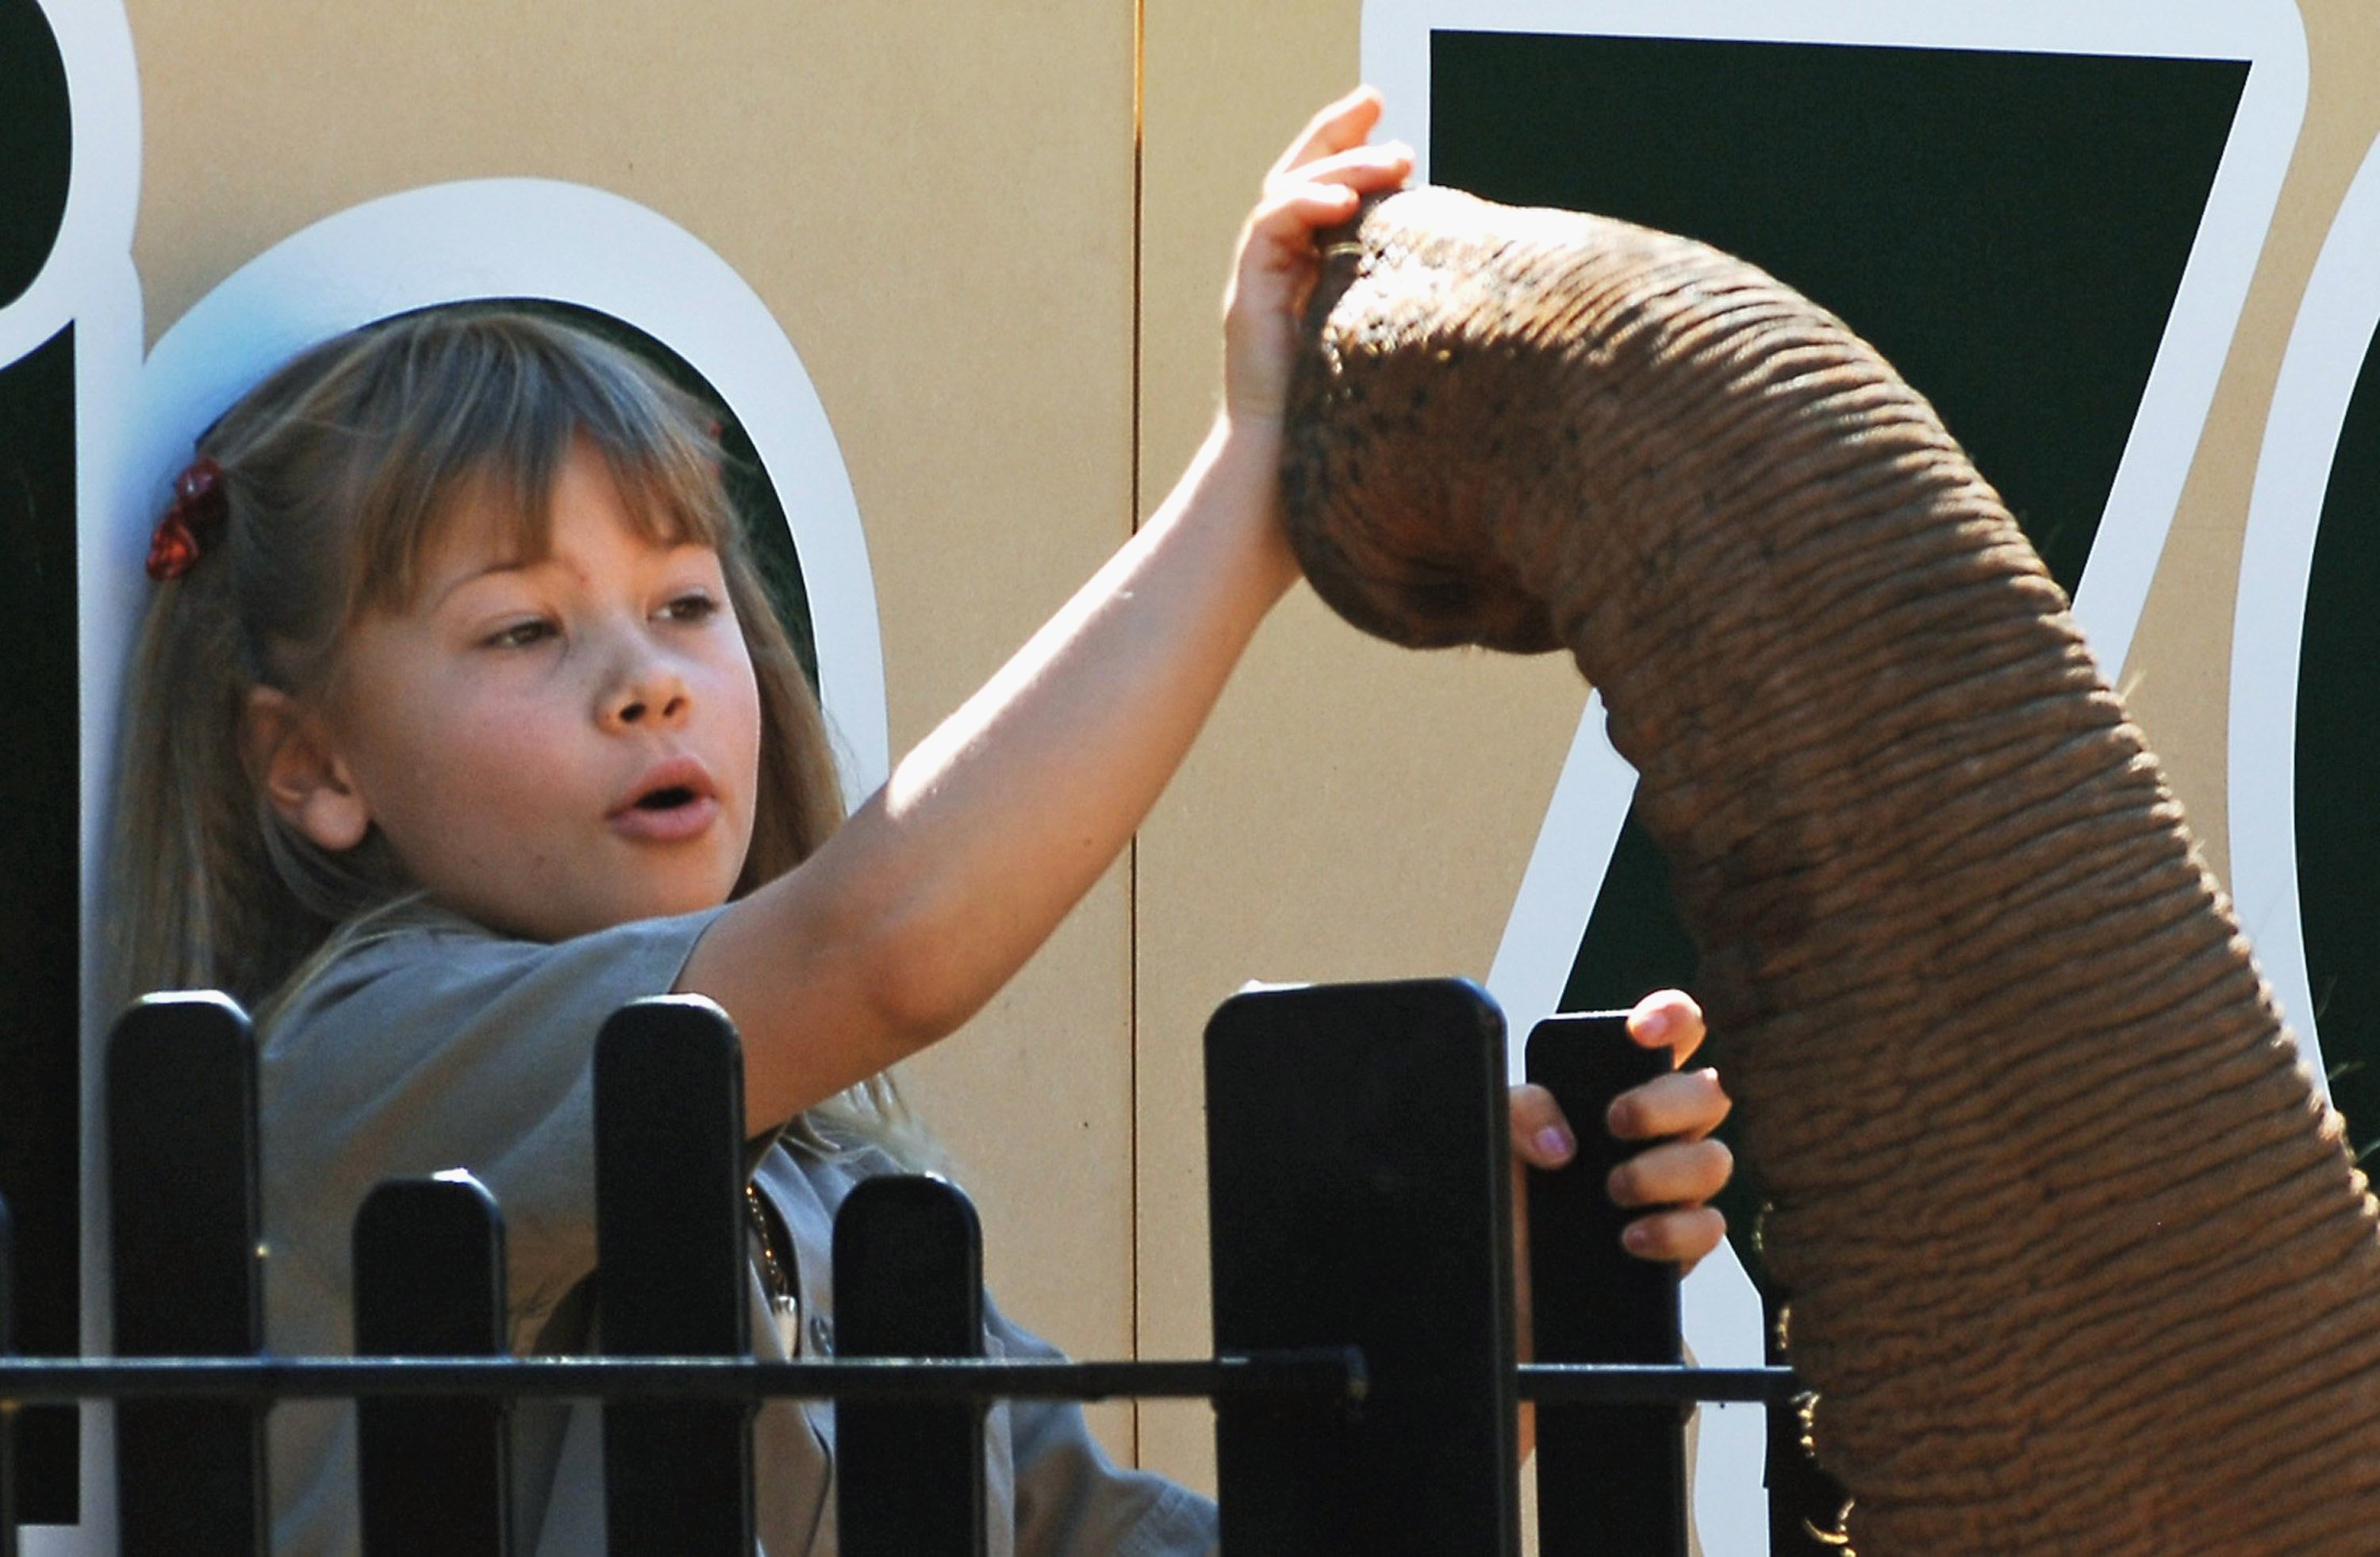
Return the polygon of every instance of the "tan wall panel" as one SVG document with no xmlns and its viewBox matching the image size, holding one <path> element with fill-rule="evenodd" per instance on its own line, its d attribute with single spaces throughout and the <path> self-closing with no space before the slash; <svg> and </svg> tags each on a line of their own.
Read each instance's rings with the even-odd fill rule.
<svg viewBox="0 0 2380 1557">
<path fill-rule="evenodd" d="M 596 184 L 653 207 L 715 247 L 762 294 L 799 350 L 843 443 L 876 566 L 896 750 L 956 704 L 1088 573 L 1174 477 L 1212 413 L 1220 362 L 1217 304 L 1234 234 L 1266 165 L 1310 111 L 1355 78 L 1360 2 L 1148 1 L 1141 55 L 1140 263 L 1135 274 L 1134 15 L 1128 0 L 1051 0 L 1022 6 L 615 3 L 601 13 L 455 0 L 334 9 L 276 0 L 131 0 L 148 122 L 139 259 L 153 336 L 238 263 L 307 223 L 376 195 L 448 178 L 531 174 Z M 1210 1008 L 1242 981 L 1485 972 L 1581 706 L 1577 680 L 1561 662 L 1404 655 L 1358 638 L 1300 590 L 1268 626 L 1128 865 L 1111 874 L 1028 971 L 962 1036 L 917 1066 L 912 1089 L 955 1151 L 986 1213 L 993 1283 L 1009 1310 L 1080 1354 L 1193 1356 L 1208 1346 L 1197 1034 Z M 2126 673 L 2139 710 L 2220 866 L 2231 599 L 2264 410 L 2306 277 L 2347 181 L 2380 127 L 2380 29 L 2363 0 L 2302 0 L 2313 71 L 2306 127 Z M 1141 1414 L 1141 1458 L 1196 1482 L 1210 1478 L 1210 1414 L 1185 1405 Z M 1127 1413 L 1110 1407 L 1101 1429 L 1129 1450 Z"/>
<path fill-rule="evenodd" d="M 895 751 L 958 704 L 1130 529 L 1134 17 L 1129 0 L 971 8 L 919 4 L 621 3 L 600 8 L 441 0 L 367 6 L 134 0 L 130 7 L 144 90 L 146 165 L 138 250 L 154 335 L 237 265 L 303 224 L 374 196 L 455 177 L 532 174 L 599 185 L 659 210 L 722 254 L 763 296 L 801 354 L 842 441 L 877 570 Z M 983 1208 L 994 1286 L 1010 1311 L 1082 1354 L 1120 1355 L 1131 1343 L 1129 903 L 1121 872 L 1099 888 L 1025 975 L 969 1031 L 917 1067 L 912 1090 L 954 1149 Z M 1107 1407 L 1110 1440 L 1129 1450 L 1126 1414 Z"/>
<path fill-rule="evenodd" d="M 2307 33 L 2311 77 L 2305 120 L 2237 333 L 2119 684 L 2162 761 L 2217 875 L 2228 877 L 2228 718 L 2236 591 L 2249 505 L 2272 392 L 2312 269 L 2350 182 L 2380 129 L 2380 19 L 2362 0 L 2299 0 Z"/>
<path fill-rule="evenodd" d="M 1266 626 L 1192 758 L 1142 835 L 1137 865 L 1141 1346 L 1148 1355 L 1194 1356 L 1209 1346 L 1199 1035 L 1211 1008 L 1247 978 L 1327 981 L 1443 973 L 1485 977 L 1584 700 L 1568 663 L 1473 655 L 1413 656 L 1356 635 L 1301 588 Z M 1143 506 L 1154 506 L 1213 414 L 1220 365 L 1217 306 L 1234 236 L 1269 163 L 1313 109 L 1354 83 L 1359 4 L 1148 6 L 1144 69 Z M 1152 1406 L 1142 1408 L 1143 1462 L 1199 1483 L 1211 1479 L 1211 1415 L 1201 1406 Z"/>
</svg>

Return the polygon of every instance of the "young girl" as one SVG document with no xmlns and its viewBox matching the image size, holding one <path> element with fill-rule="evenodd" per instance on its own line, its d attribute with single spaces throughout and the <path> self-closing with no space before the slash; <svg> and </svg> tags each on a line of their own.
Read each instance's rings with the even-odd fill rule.
<svg viewBox="0 0 2380 1557">
<path fill-rule="evenodd" d="M 1251 633 L 1296 575 L 1274 512 L 1280 427 L 1297 307 L 1316 263 L 1311 235 L 1408 173 L 1405 151 L 1365 144 L 1378 103 L 1360 92 L 1322 112 L 1276 166 L 1244 232 L 1228 300 L 1225 405 L 1192 467 L 1150 522 L 986 687 L 901 762 L 884 789 L 843 822 L 818 710 L 746 555 L 720 485 L 708 414 L 628 356 L 554 323 L 493 310 L 451 309 L 392 320 L 308 352 L 250 393 L 208 433 L 152 549 L 158 586 L 136 658 L 119 843 L 122 991 L 214 985 L 251 1005 L 262 1023 L 268 1342 L 284 1356 L 348 1349 L 347 1228 L 361 1196 L 380 1178 L 467 1165 L 494 1191 L 506 1217 L 511 1339 L 520 1352 L 587 1349 L 592 1320 L 590 1044 L 604 1017 L 632 998 L 678 989 L 715 998 L 743 1035 L 748 1138 L 771 1141 L 751 1182 L 757 1349 L 771 1358 L 831 1350 L 830 1219 L 850 1184 L 918 1154 L 886 1068 L 960 1025 L 1024 962 L 1122 849 L 1179 761 Z M 1103 1459 L 1073 1408 L 1017 1403 L 991 1412 L 995 1553 L 1202 1552 L 1213 1545 L 1213 1510 L 1198 1497 Z M 1678 1072 L 1634 1092 L 1614 1112 L 1623 1135 L 1674 1136 L 1621 1169 L 1615 1191 L 1647 1207 L 1629 1238 L 1647 1257 L 1690 1261 L 1715 1246 L 1725 1151 L 1702 1139 L 1727 1106 L 1710 1074 Z M 602 1550 L 598 1412 L 560 1403 L 516 1411 L 516 1531 L 525 1552 Z M 276 1551 L 344 1554 L 357 1549 L 353 1409 L 284 1406 L 272 1415 Z M 832 1552 L 831 1409 L 783 1402 L 761 1410 L 756 1429 L 759 1528 L 767 1552 Z M 1548 1166 L 1569 1155 L 1568 1129 L 1541 1092 L 1514 1101 L 1519 1154 Z M 1638 1008 L 1639 1040 L 1692 1052 L 1700 1014 L 1674 994 Z M 1047 1352 L 995 1313 L 987 1329 L 992 1355 Z"/>
</svg>

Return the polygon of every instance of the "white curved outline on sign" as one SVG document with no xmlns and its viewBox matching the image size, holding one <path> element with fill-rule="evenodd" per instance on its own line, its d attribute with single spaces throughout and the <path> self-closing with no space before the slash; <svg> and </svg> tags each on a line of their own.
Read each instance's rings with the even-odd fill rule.
<svg viewBox="0 0 2380 1557">
<path fill-rule="evenodd" d="M 68 188 L 58 235 L 28 289 L 0 310 L 0 364 L 16 362 L 80 316 L 92 298 L 131 276 L 130 244 L 137 216 L 141 127 L 132 42 L 128 19 L 120 6 L 64 0 L 40 0 L 40 7 L 59 49 L 67 85 L 71 160 Z"/>
<path fill-rule="evenodd" d="M 2295 804 L 2296 735 L 2303 618 L 2316 537 L 2345 418 L 2380 323 L 2380 142 L 2374 143 L 2350 187 L 2308 279 L 2271 396 L 2243 536 L 2233 628 L 2228 718 L 2228 784 L 2231 882 L 2235 909 L 2325 1096 L 2327 1088 L 2301 921 Z"/>
<path fill-rule="evenodd" d="M 818 650 L 821 701 L 836 741 L 847 801 L 852 806 L 883 782 L 889 766 L 889 731 L 875 587 L 855 497 L 825 411 L 795 350 L 759 296 L 710 247 L 654 211 L 604 190 L 542 179 L 494 179 L 443 184 L 390 195 L 328 217 L 283 241 L 236 272 L 172 327 L 149 356 L 114 509 L 110 552 L 133 569 L 166 487 L 200 431 L 269 370 L 314 342 L 393 314 L 450 302 L 510 296 L 548 299 L 598 309 L 651 334 L 699 371 L 744 424 L 786 512 L 803 572 Z"/>
<path fill-rule="evenodd" d="M 2308 65 L 2303 22 L 2291 0 L 2195 0 L 2078 6 L 2062 0 L 2017 0 L 1986 7 L 1919 6 L 1886 0 L 1366 0 L 1362 21 L 1362 71 L 1388 98 L 1382 130 L 1415 147 L 1418 180 L 1427 177 L 1432 29 L 2247 61 L 2250 72 L 2076 597 L 2076 610 L 2104 667 L 2124 664 L 2249 291 L 2306 109 Z M 1511 1064 L 1518 1078 L 1521 1037 L 1556 1008 L 1633 796 L 1636 775 L 1607 741 L 1600 694 L 1591 694 L 1533 850 L 1487 983 L 1515 1035 Z M 1711 1557 L 1742 1557 L 1768 1550 L 1759 1407 L 1706 1407 L 1695 1470 L 1693 1514 L 1699 1540 Z M 1686 1337 L 1697 1358 L 1713 1366 L 1751 1366 L 1764 1360 L 1758 1296 L 1725 1246 L 1684 1283 Z"/>
</svg>

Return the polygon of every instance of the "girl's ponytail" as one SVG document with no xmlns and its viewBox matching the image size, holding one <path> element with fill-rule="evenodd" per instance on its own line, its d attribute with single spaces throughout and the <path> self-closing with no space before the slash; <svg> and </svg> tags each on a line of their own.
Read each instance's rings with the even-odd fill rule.
<svg viewBox="0 0 2380 1557">
<path fill-rule="evenodd" d="M 160 580 L 139 633 L 127 683 L 112 869 L 111 1008 L 145 990 L 228 984 L 218 970 L 218 947 L 254 944 L 253 927 L 235 923 L 258 885 L 242 866 L 238 835 L 254 827 L 252 807 L 240 804 L 249 791 L 237 747 L 239 712 L 251 679 L 242 665 L 222 601 L 221 568 Z"/>
<path fill-rule="evenodd" d="M 218 987 L 250 1004 L 260 999 L 346 918 L 401 887 L 377 851 L 325 871 L 322 854 L 290 839 L 248 772 L 240 746 L 243 711 L 254 688 L 276 683 L 250 631 L 242 596 L 296 580 L 256 580 L 254 498 L 213 455 L 202 455 L 185 475 L 151 549 L 155 590 L 140 629 L 128 676 L 111 875 L 114 933 L 107 995 L 114 1006 L 156 989 Z M 188 491 L 199 479 L 210 483 L 205 513 L 192 513 Z"/>
</svg>

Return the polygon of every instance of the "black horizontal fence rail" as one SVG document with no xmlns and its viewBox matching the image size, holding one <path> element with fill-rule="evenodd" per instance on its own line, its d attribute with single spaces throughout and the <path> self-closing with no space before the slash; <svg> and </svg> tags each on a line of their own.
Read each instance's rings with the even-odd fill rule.
<svg viewBox="0 0 2380 1557">
<path fill-rule="evenodd" d="M 706 1001 L 670 998 L 630 1005 L 596 1044 L 599 1357 L 507 1356 L 501 1208 L 467 1172 L 382 1184 L 357 1213 L 355 1358 L 273 1358 L 263 1351 L 253 1041 L 242 1014 L 214 996 L 145 1000 L 117 1025 L 107 1065 L 117 1357 L 23 1359 L 8 1352 L 6 1210 L 0 1207 L 0 1557 L 16 1551 L 6 1427 L 22 1403 L 116 1400 L 120 1550 L 128 1556 L 263 1552 L 269 1518 L 261 1422 L 274 1400 L 349 1397 L 358 1402 L 358 1495 L 367 1557 L 513 1551 L 508 1417 L 516 1402 L 603 1401 L 606 1550 L 616 1556 L 751 1551 L 753 1411 L 768 1400 L 834 1400 L 839 1539 L 854 1556 L 978 1557 L 984 1538 L 984 1415 L 991 1402 L 1199 1397 L 1214 1403 L 1224 1549 L 1242 1553 L 1515 1553 L 1514 1405 L 1537 1401 L 1542 1553 L 1683 1552 L 1682 1418 L 1693 1400 L 1784 1403 L 1800 1391 L 1788 1369 L 1692 1369 L 1678 1362 L 1676 1284 L 1615 1253 L 1618 1218 L 1599 1189 L 1614 1148 L 1594 1126 L 1638 1056 L 1608 1020 L 1560 1019 L 1532 1035 L 1532 1063 L 1579 1128 L 1579 1158 L 1528 1187 L 1536 1363 L 1515 1363 L 1501 1016 L 1469 984 L 1443 982 L 1248 991 L 1220 1008 L 1207 1036 L 1215 1358 L 1090 1362 L 984 1357 L 980 1232 L 963 1194 L 934 1177 L 869 1179 L 848 1197 L 834 1231 L 835 1351 L 819 1325 L 789 1324 L 785 1359 L 753 1355 L 755 1200 L 747 1201 L 740 1056 L 732 1026 Z M 772 1252 L 801 1301 L 791 1248 Z"/>
<path fill-rule="evenodd" d="M 757 1403 L 776 1399 L 944 1400 L 1298 1399 L 1359 1412 L 1368 1394 L 1368 1375 L 1360 1349 L 1278 1350 L 1208 1359 L 1072 1362 L 1038 1359 L 846 1358 L 777 1362 L 746 1358 L 382 1357 L 279 1358 L 161 1358 L 140 1359 L 0 1358 L 0 1400 L 23 1405 L 96 1400 L 216 1398 L 265 1403 L 281 1400 L 444 1397 L 506 1399 L 706 1399 Z M 1521 1401 L 1787 1404 L 1805 1388 L 1790 1369 L 1522 1364 L 1514 1370 Z"/>
</svg>

